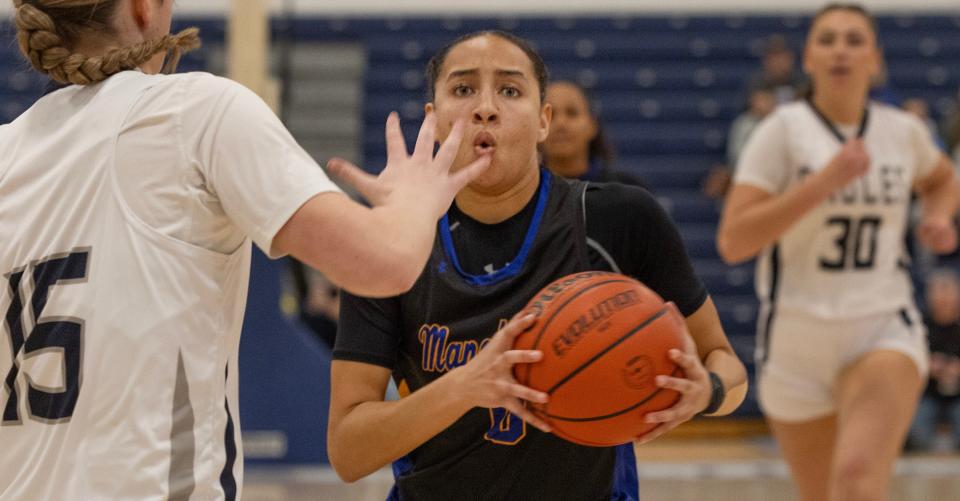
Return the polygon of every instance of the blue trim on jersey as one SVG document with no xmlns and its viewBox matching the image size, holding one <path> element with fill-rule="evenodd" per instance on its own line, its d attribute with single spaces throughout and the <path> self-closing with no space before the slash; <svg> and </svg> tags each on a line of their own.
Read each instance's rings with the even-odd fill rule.
<svg viewBox="0 0 960 501">
<path fill-rule="evenodd" d="M 400 477 L 409 473 L 414 467 L 412 460 L 407 456 L 403 456 L 392 463 L 392 468 L 395 479 L 395 482 L 388 494 L 386 501 L 401 501 L 401 497 L 399 492 L 398 485 Z"/>
<path fill-rule="evenodd" d="M 233 422 L 229 407 L 228 401 L 225 397 L 225 408 L 227 419 L 225 434 L 225 464 L 220 476 L 220 483 L 225 495 L 226 501 L 235 501 L 237 496 L 237 487 L 236 480 L 233 473 L 233 468 L 236 460 L 237 452 Z"/>
<path fill-rule="evenodd" d="M 613 488 L 611 494 L 611 501 L 639 501 L 639 486 L 636 459 L 634 451 L 634 444 L 631 442 L 616 447 L 616 460 L 614 470 Z"/>
<path fill-rule="evenodd" d="M 552 175 L 546 169 L 540 168 L 540 174 L 541 178 L 538 193 L 538 197 L 534 215 L 529 227 L 522 246 L 516 257 L 505 267 L 492 273 L 483 275 L 472 275 L 464 271 L 460 264 L 454 247 L 447 214 L 444 215 L 440 222 L 439 229 L 441 239 L 446 255 L 459 274 L 470 283 L 474 285 L 490 285 L 507 278 L 517 275 L 521 270 L 532 247 L 547 204 Z"/>
</svg>

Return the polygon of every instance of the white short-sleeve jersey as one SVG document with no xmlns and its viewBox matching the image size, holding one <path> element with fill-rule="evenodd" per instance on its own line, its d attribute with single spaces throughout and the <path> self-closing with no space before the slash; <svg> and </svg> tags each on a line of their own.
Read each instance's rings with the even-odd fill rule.
<svg viewBox="0 0 960 501">
<path fill-rule="evenodd" d="M 885 105 L 870 102 L 862 138 L 871 160 L 868 173 L 832 195 L 801 218 L 758 257 L 756 279 L 757 293 L 766 311 L 795 311 L 821 318 L 855 318 L 882 312 L 894 311 L 912 304 L 912 288 L 907 271 L 908 256 L 904 247 L 912 182 L 931 173 L 942 155 L 934 143 L 931 133 L 919 120 L 904 112 Z M 859 126 L 854 124 L 833 127 L 815 111 L 809 102 L 800 101 L 780 107 L 758 127 L 748 141 L 736 170 L 735 182 L 754 186 L 773 194 L 780 194 L 826 166 L 842 147 L 838 134 L 846 139 L 857 136 Z"/>
<path fill-rule="evenodd" d="M 236 83 L 206 74 L 148 75 L 128 70 L 96 85 L 67 87 L 47 95 L 12 123 L 0 127 L 0 419 L 0 499 L 116 500 L 121 499 L 234 499 L 242 486 L 242 456 L 237 418 L 237 352 L 247 290 L 252 240 L 268 253 L 274 236 L 293 213 L 315 194 L 337 189 L 260 99 Z"/>
</svg>

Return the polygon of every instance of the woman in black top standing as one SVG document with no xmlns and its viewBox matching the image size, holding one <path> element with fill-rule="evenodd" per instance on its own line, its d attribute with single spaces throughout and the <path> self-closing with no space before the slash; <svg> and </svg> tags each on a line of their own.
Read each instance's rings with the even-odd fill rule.
<svg viewBox="0 0 960 501">
<path fill-rule="evenodd" d="M 715 309 L 701 282 L 696 278 L 675 228 L 649 192 L 633 187 L 567 181 L 539 168 L 537 145 L 547 137 L 552 107 L 544 101 L 546 69 L 538 55 L 522 40 L 503 32 L 482 32 L 462 37 L 436 55 L 427 69 L 432 99 L 425 109 L 437 119 L 437 138 L 445 137 L 457 120 L 468 122 L 467 137 L 453 164 L 463 166 L 482 156 L 492 157 L 490 169 L 461 192 L 440 223 L 431 261 L 411 291 L 392 298 L 373 299 L 344 294 L 332 369 L 331 403 L 328 439 L 330 461 L 341 477 L 352 482 L 392 462 L 396 480 L 390 499 L 638 499 L 633 443 L 618 447 L 583 447 L 550 435 L 548 426 L 525 409 L 524 401 L 545 402 L 548 395 L 520 385 L 512 378 L 512 365 L 540 360 L 540 351 L 511 349 L 513 338 L 532 324 L 532 317 L 514 317 L 537 291 L 559 277 L 582 270 L 614 270 L 637 278 L 678 306 L 691 333 L 685 353 L 675 349 L 671 356 L 684 368 L 687 378 L 662 377 L 657 383 L 684 394 L 675 407 L 646 416 L 660 426 L 643 439 L 652 439 L 699 413 L 726 414 L 738 406 L 746 391 L 745 370 L 727 341 Z M 385 403 L 382 395 L 392 374 L 403 398 Z"/>
</svg>

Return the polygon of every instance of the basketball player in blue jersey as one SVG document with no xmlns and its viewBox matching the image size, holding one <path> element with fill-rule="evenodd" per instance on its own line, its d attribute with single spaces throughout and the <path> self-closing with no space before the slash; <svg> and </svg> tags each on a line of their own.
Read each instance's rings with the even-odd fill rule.
<svg viewBox="0 0 960 501">
<path fill-rule="evenodd" d="M 411 291 L 388 299 L 368 299 L 349 294 L 344 297 L 332 369 L 331 404 L 328 438 L 330 460 L 340 477 L 351 482 L 392 463 L 396 481 L 390 499 L 442 500 L 459 499 L 639 499 L 633 443 L 618 447 L 585 447 L 561 440 L 524 407 L 524 402 L 545 402 L 547 395 L 518 384 L 511 375 L 512 365 L 539 361 L 542 352 L 511 350 L 513 338 L 532 324 L 529 316 L 513 318 L 537 291 L 558 277 L 582 270 L 614 270 L 637 278 L 679 307 L 689 328 L 686 351 L 675 350 L 670 356 L 684 368 L 687 378 L 660 377 L 658 385 L 679 391 L 683 396 L 673 408 L 647 415 L 658 427 L 643 439 L 650 440 L 699 413 L 726 414 L 738 406 L 746 393 L 745 370 L 728 343 L 706 289 L 694 275 L 677 231 L 652 196 L 641 188 L 563 180 L 538 166 L 537 145 L 546 138 L 552 111 L 544 99 L 547 71 L 541 59 L 523 40 L 499 31 L 467 35 L 439 52 L 428 65 L 431 102 L 426 105 L 427 114 L 436 116 L 438 138 L 446 137 L 458 119 L 470 123 L 454 164 L 463 167 L 486 155 L 492 157 L 491 168 L 462 190 L 442 220 L 429 264 Z M 405 397 L 385 403 L 383 395 L 392 374 Z"/>
<path fill-rule="evenodd" d="M 937 148 L 923 122 L 900 110 L 868 101 L 871 78 L 879 71 L 881 59 L 874 19 L 860 6 L 831 4 L 815 14 L 806 44 L 803 64 L 813 83 L 811 98 L 781 106 L 759 126 L 744 148 L 720 226 L 717 244 L 722 257 L 732 264 L 758 255 L 756 288 L 762 305 L 758 339 L 759 401 L 787 460 L 803 501 L 887 500 L 891 471 L 915 409 L 927 369 L 927 349 L 922 321 L 914 306 L 904 244 L 911 194 L 917 194 L 923 212 L 917 237 L 934 252 L 950 252 L 958 242 L 951 220 L 957 208 L 957 186 L 951 162 Z"/>
<path fill-rule="evenodd" d="M 247 288 L 252 241 L 274 258 L 289 253 L 316 267 L 346 289 L 373 295 L 394 295 L 412 286 L 430 252 L 437 222 L 461 187 L 483 168 L 485 160 L 457 173 L 448 173 L 463 133 L 460 125 L 433 159 L 433 116 L 426 121 L 419 147 L 408 157 L 395 115 L 388 122 L 389 163 L 380 178 L 366 186 L 375 207 L 365 208 L 342 195 L 260 99 L 235 82 L 201 73 L 160 75 L 165 53 L 198 45 L 196 29 L 170 35 L 173 0 L 13 0 L 19 48 L 36 69 L 65 86 L 44 96 L 14 122 L 0 127 L 0 461 L 0 500 L 236 499 L 242 491 L 243 456 L 237 419 L 237 354 Z"/>
</svg>

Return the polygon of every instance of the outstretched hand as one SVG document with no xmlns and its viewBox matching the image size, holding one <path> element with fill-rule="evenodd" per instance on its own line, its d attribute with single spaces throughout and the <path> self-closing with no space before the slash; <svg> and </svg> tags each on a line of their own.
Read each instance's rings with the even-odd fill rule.
<svg viewBox="0 0 960 501">
<path fill-rule="evenodd" d="M 387 165 L 379 175 L 372 175 L 344 159 L 336 158 L 329 160 L 328 167 L 332 173 L 355 188 L 374 206 L 386 205 L 394 202 L 425 207 L 439 218 L 449 207 L 457 193 L 485 170 L 490 165 L 490 156 L 486 155 L 457 171 L 450 172 L 464 134 L 464 122 L 458 121 L 453 127 L 449 135 L 434 157 L 436 119 L 433 113 L 428 112 L 421 126 L 413 154 L 408 154 L 398 115 L 394 112 L 389 115 L 386 123 Z"/>
</svg>

